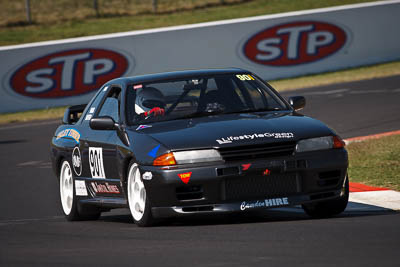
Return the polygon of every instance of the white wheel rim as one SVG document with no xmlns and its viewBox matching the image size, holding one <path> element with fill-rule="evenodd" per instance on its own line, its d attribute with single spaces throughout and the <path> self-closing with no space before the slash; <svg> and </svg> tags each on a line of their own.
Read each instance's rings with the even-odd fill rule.
<svg viewBox="0 0 400 267">
<path fill-rule="evenodd" d="M 128 192 L 128 200 L 131 213 L 134 220 L 139 221 L 141 220 L 143 216 L 145 211 L 146 197 L 146 192 L 144 184 L 142 181 L 140 172 L 137 164 L 133 164 L 129 170 L 128 179 L 128 186 L 127 184 Z"/>
<path fill-rule="evenodd" d="M 67 161 L 64 161 L 61 168 L 60 177 L 60 193 L 62 206 L 65 214 L 69 215 L 72 209 L 73 199 L 73 182 L 72 173 L 70 165 Z"/>
</svg>

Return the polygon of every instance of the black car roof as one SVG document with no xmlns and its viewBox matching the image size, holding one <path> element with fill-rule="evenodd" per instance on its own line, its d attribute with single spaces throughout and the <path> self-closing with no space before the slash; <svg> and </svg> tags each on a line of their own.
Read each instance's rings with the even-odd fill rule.
<svg viewBox="0 0 400 267">
<path fill-rule="evenodd" d="M 224 74 L 234 74 L 238 73 L 245 74 L 250 72 L 246 70 L 238 68 L 225 68 L 223 69 L 209 69 L 187 70 L 178 71 L 159 73 L 142 75 L 129 77 L 124 77 L 115 79 L 108 82 L 107 84 L 117 83 L 132 84 L 147 82 L 172 79 L 188 77 L 196 76 L 200 76 Z"/>
</svg>

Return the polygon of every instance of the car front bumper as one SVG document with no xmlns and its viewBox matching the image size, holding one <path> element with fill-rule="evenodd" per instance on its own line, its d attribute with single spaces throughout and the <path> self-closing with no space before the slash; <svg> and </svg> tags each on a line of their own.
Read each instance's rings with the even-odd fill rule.
<svg viewBox="0 0 400 267">
<path fill-rule="evenodd" d="M 273 158 L 215 164 L 203 164 L 169 167 L 141 166 L 141 173 L 151 173 L 151 180 L 144 180 L 147 195 L 152 207 L 154 217 L 166 217 L 196 214 L 235 212 L 290 206 L 331 199 L 340 197 L 341 192 L 347 172 L 348 162 L 346 149 L 332 149 L 330 150 L 299 153 L 288 157 Z"/>
</svg>

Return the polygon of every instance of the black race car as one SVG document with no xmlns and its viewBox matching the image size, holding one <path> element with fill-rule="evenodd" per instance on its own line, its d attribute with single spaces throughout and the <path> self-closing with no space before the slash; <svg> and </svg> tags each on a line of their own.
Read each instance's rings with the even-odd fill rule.
<svg viewBox="0 0 400 267">
<path fill-rule="evenodd" d="M 287 102 L 268 84 L 251 72 L 240 69 L 214 69 L 183 71 L 114 79 L 103 85 L 87 105 L 72 106 L 66 110 L 62 125 L 58 127 L 51 141 L 51 154 L 53 168 L 59 180 L 62 208 L 68 220 L 97 219 L 101 212 L 114 208 L 129 207 L 135 223 L 141 226 L 151 225 L 155 219 L 185 215 L 256 211 L 285 206 L 302 205 L 307 214 L 316 217 L 329 216 L 341 213 L 348 203 L 349 185 L 347 175 L 348 159 L 343 140 L 331 129 L 319 121 L 297 113 L 305 104 L 304 96 L 291 97 Z"/>
</svg>

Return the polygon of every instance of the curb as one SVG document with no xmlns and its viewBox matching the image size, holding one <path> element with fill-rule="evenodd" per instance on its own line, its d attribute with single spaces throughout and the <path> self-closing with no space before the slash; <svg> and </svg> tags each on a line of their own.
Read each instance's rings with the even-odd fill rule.
<svg viewBox="0 0 400 267">
<path fill-rule="evenodd" d="M 372 207 L 377 207 L 385 209 L 396 210 L 400 210 L 400 192 L 399 192 L 385 188 L 378 187 L 374 187 L 358 183 L 354 183 L 350 182 L 350 190 L 349 201 L 351 202 L 363 204 Z"/>
<path fill-rule="evenodd" d="M 387 188 L 376 187 L 368 186 L 363 184 L 350 182 L 350 192 L 349 201 L 351 202 L 363 204 L 372 207 L 377 207 L 385 209 L 396 210 L 400 210 L 400 192 L 395 191 Z"/>
<path fill-rule="evenodd" d="M 349 201 L 351 202 L 363 204 L 372 207 L 377 207 L 385 209 L 396 210 L 400 210 L 400 192 L 381 187 L 375 187 L 362 184 L 350 182 L 350 192 Z M 388 136 L 396 135 L 400 134 L 400 130 L 395 131 L 391 131 L 372 135 L 364 136 L 349 138 L 344 140 L 347 145 L 354 142 L 359 142 L 372 139 L 377 139 Z"/>
<path fill-rule="evenodd" d="M 378 191 L 382 191 L 391 190 L 387 188 L 375 187 L 366 185 L 358 183 L 350 182 L 349 187 L 350 193 L 361 192 Z"/>
<path fill-rule="evenodd" d="M 346 144 L 347 145 L 354 142 L 359 142 L 372 139 L 380 139 L 378 138 L 389 136 L 396 135 L 400 134 L 400 130 L 395 130 L 397 131 L 393 131 L 387 132 L 371 135 L 357 137 L 349 138 L 344 140 Z"/>
</svg>

